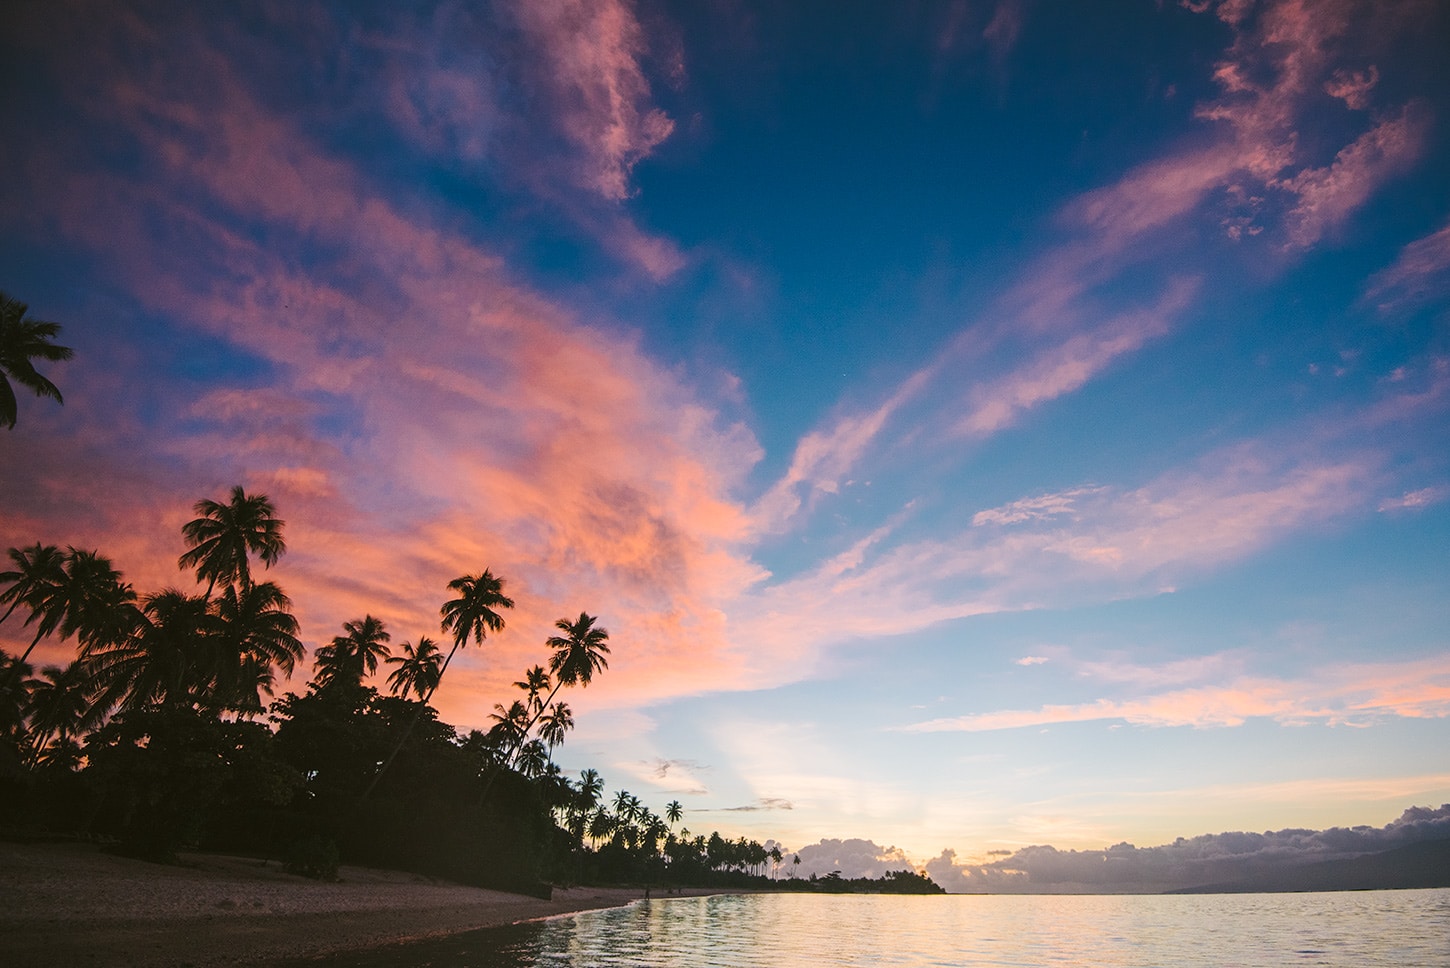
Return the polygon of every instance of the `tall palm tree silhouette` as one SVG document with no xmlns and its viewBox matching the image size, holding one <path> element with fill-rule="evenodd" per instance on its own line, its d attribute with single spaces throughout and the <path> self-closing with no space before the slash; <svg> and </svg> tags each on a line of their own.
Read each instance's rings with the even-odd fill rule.
<svg viewBox="0 0 1450 968">
<path fill-rule="evenodd" d="M 62 640 L 76 635 L 81 647 L 82 657 L 95 648 L 124 639 L 131 632 L 139 618 L 134 591 L 108 559 L 93 551 L 80 551 L 71 546 L 63 553 L 54 547 L 37 544 L 29 549 L 10 549 L 10 557 L 18 568 L 0 575 L 0 580 L 12 582 L 4 594 L 13 607 L 23 603 L 30 613 L 24 625 L 36 624 L 36 634 L 4 682 L 0 682 L 0 690 L 9 691 L 18 683 L 19 670 L 41 639 L 59 630 Z"/>
<path fill-rule="evenodd" d="M 595 626 L 596 618 L 581 612 L 578 619 L 572 622 L 566 618 L 558 619 L 554 626 L 566 634 L 548 638 L 545 643 L 555 650 L 550 659 L 550 669 L 553 675 L 554 685 L 547 698 L 538 704 L 526 727 L 517 739 L 513 748 L 493 770 L 485 783 L 481 797 L 486 797 L 503 764 L 513 761 L 532 728 L 551 704 L 560 687 L 577 685 L 588 686 L 594 674 L 608 666 L 605 656 L 611 651 L 606 643 L 609 635 L 608 630 Z"/>
<path fill-rule="evenodd" d="M 192 508 L 198 517 L 182 526 L 183 536 L 190 549 L 178 558 L 179 569 L 195 568 L 198 580 L 208 581 L 205 596 L 209 598 L 217 583 L 251 585 L 248 554 L 256 554 L 266 568 L 272 566 L 287 549 L 282 534 L 284 522 L 276 517 L 275 509 L 268 497 L 260 494 L 247 495 L 241 485 L 233 487 L 227 504 L 202 498 Z"/>
<path fill-rule="evenodd" d="M 566 619 L 558 619 L 554 625 L 566 634 L 562 636 L 552 636 L 545 643 L 555 650 L 550 659 L 550 668 L 556 679 L 556 684 L 544 706 L 548 705 L 562 685 L 587 687 L 592 680 L 593 674 L 608 667 L 605 656 L 611 652 L 606 642 L 609 636 L 608 630 L 595 626 L 596 618 L 581 612 L 578 619 L 572 623 Z"/>
<path fill-rule="evenodd" d="M 456 652 L 466 644 L 471 636 L 480 647 L 488 632 L 501 631 L 505 624 L 499 610 L 513 607 L 514 602 L 503 593 L 504 580 L 486 569 L 478 576 L 464 575 L 450 582 L 447 587 L 460 594 L 458 598 L 446 602 L 441 608 L 441 630 L 453 633 L 454 641 L 434 680 L 423 696 L 417 710 L 395 746 L 365 789 L 360 799 L 366 801 L 409 738 Z"/>
<path fill-rule="evenodd" d="M 12 382 L 31 390 L 38 396 L 51 398 L 63 404 L 62 394 L 55 385 L 36 370 L 33 361 L 40 360 L 55 362 L 70 359 L 74 350 L 53 343 L 61 328 L 58 323 L 36 320 L 25 317 L 29 307 L 0 291 L 0 423 L 13 430 L 18 414 L 17 399 Z"/>
<path fill-rule="evenodd" d="M 465 646 L 470 637 L 480 647 L 488 632 L 500 632 L 505 625 L 499 610 L 513 607 L 514 602 L 503 593 L 504 580 L 485 569 L 480 576 L 461 576 L 447 584 L 449 589 L 459 593 L 459 597 L 444 604 L 441 609 L 441 629 L 453 633 L 454 643 L 445 659 L 439 674 L 440 681 L 457 649 Z"/>
<path fill-rule="evenodd" d="M 110 559 L 94 551 L 83 551 L 69 546 L 65 556 L 65 579 L 52 603 L 63 615 L 60 632 L 63 639 L 75 635 L 80 645 L 82 655 L 120 640 L 131 634 L 141 616 L 135 605 L 137 598 L 131 585 L 123 581 L 121 572 L 114 567 Z"/>
</svg>

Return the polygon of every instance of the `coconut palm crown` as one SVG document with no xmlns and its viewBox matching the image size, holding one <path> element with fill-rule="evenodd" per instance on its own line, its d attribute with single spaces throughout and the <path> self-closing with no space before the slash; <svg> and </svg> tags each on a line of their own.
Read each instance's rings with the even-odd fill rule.
<svg viewBox="0 0 1450 968">
<path fill-rule="evenodd" d="M 555 624 L 565 635 L 551 636 L 546 644 L 555 651 L 550 660 L 550 668 L 559 684 L 588 686 L 594 673 L 607 668 L 608 664 L 604 656 L 611 652 L 606 642 L 609 634 L 606 629 L 595 627 L 596 618 L 581 612 L 577 620 L 558 619 Z"/>
<path fill-rule="evenodd" d="M 55 385 L 36 370 L 33 361 L 37 359 L 54 362 L 70 359 L 73 355 L 72 348 L 56 345 L 53 341 L 60 331 L 61 324 L 26 318 L 28 306 L 0 291 L 0 423 L 13 430 L 18 416 L 17 398 L 12 382 L 33 391 L 38 396 L 51 398 L 63 404 L 61 392 Z"/>
<path fill-rule="evenodd" d="M 198 580 L 207 580 L 207 598 L 217 583 L 247 585 L 251 583 L 248 555 L 256 554 L 266 568 L 272 566 L 287 549 L 282 534 L 284 522 L 276 517 L 275 507 L 267 496 L 259 494 L 247 495 L 241 485 L 233 487 L 227 504 L 202 498 L 192 508 L 198 517 L 184 525 L 182 531 L 189 548 L 177 561 L 180 569 L 195 568 Z"/>
</svg>

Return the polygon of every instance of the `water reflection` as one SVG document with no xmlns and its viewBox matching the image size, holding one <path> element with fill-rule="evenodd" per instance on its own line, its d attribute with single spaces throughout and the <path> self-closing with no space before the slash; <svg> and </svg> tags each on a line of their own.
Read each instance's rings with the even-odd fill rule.
<svg viewBox="0 0 1450 968">
<path fill-rule="evenodd" d="M 1341 966 L 1357 968 L 1443 968 L 1450 963 L 1450 890 L 1331 894 L 1180 896 L 946 896 L 925 897 L 768 895 L 654 900 L 623 908 L 479 932 L 330 959 L 327 963 L 362 968 L 637 968 L 784 968 L 804 965 L 834 968 L 959 966 L 1092 965 L 1108 968 L 1271 966 Z"/>
</svg>

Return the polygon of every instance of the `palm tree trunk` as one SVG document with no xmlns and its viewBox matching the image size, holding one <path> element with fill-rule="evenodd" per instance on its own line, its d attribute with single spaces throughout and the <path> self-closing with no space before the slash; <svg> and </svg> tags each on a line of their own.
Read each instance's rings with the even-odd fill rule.
<svg viewBox="0 0 1450 968">
<path fill-rule="evenodd" d="M 513 749 L 489 774 L 485 781 L 483 789 L 479 796 L 478 803 L 479 808 L 483 805 L 498 774 L 506 764 L 512 761 L 527 740 L 529 732 L 548 707 L 563 684 L 561 681 L 556 683 L 544 703 L 540 706 L 521 733 L 516 741 Z"/>
<path fill-rule="evenodd" d="M 432 695 L 440 684 L 453 655 L 460 645 L 456 642 L 446 657 L 437 678 L 424 696 L 400 739 L 360 797 L 359 802 L 366 802 L 383 775 L 406 743 L 417 724 Z"/>
<path fill-rule="evenodd" d="M 39 631 L 35 637 L 17 662 L 17 668 L 25 663 L 31 653 L 41 639 L 45 636 L 45 631 Z"/>
<path fill-rule="evenodd" d="M 9 692 L 19 680 L 26 661 L 40 640 L 45 635 L 45 631 L 38 631 L 37 635 L 19 658 L 14 663 L 11 668 L 11 675 L 7 677 L 7 681 L 0 683 L 0 691 Z"/>
<path fill-rule="evenodd" d="M 4 622 L 21 602 L 20 598 L 16 598 L 7 609 L 4 616 L 0 616 L 0 625 Z"/>
</svg>

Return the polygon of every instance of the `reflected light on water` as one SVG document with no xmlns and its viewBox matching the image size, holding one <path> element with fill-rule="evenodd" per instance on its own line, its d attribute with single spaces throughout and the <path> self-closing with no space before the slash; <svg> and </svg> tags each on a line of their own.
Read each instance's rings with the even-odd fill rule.
<svg viewBox="0 0 1450 968">
<path fill-rule="evenodd" d="M 669 899 L 339 957 L 330 964 L 370 968 L 674 968 L 693 965 L 714 968 L 997 966 L 1091 965 L 1106 968 L 1268 968 L 1272 966 L 1343 966 L 1347 968 L 1443 968 L 1450 965 L 1450 889 L 1317 894 L 1159 896 L 860 896 L 754 895 Z"/>
</svg>

